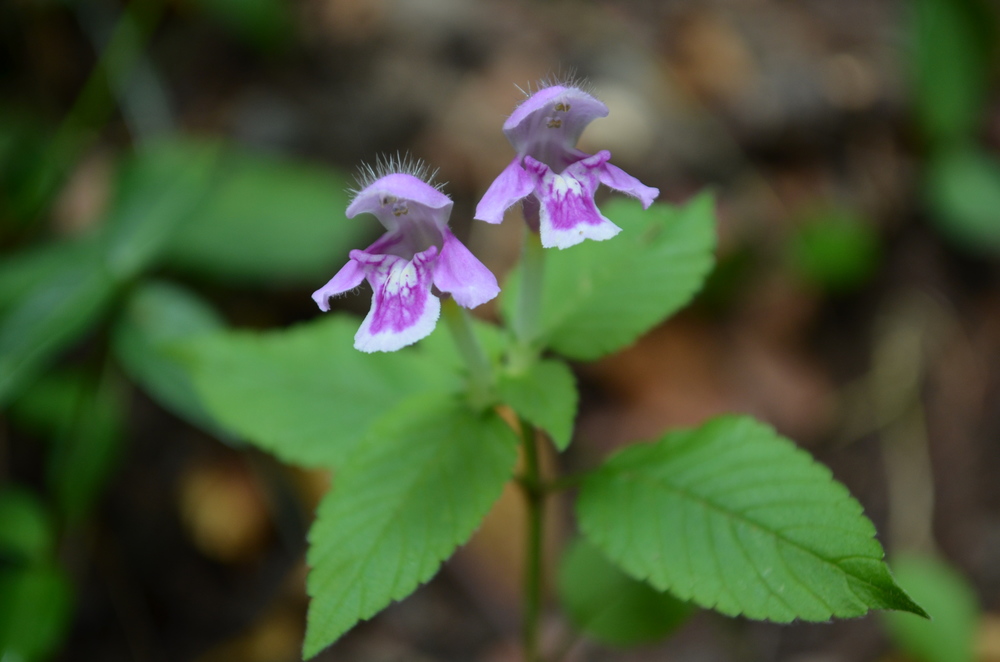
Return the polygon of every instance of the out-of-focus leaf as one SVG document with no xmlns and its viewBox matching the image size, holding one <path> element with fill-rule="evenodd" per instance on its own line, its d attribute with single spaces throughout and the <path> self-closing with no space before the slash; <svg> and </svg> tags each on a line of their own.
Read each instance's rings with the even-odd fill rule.
<svg viewBox="0 0 1000 662">
<path fill-rule="evenodd" d="M 220 149 L 218 145 L 174 138 L 160 141 L 143 147 L 123 162 L 117 182 L 116 196 L 106 221 L 104 242 L 108 269 L 122 280 L 133 277 L 157 261 L 178 231 L 206 201 L 220 175 L 219 170 Z"/>
<path fill-rule="evenodd" d="M 562 361 L 546 359 L 532 364 L 527 371 L 517 374 L 502 374 L 498 384 L 498 390 L 503 401 L 532 424 L 546 431 L 560 451 L 565 450 L 570 443 L 577 406 L 578 396 L 572 371 Z"/>
<path fill-rule="evenodd" d="M 450 360 L 446 362 L 419 346 L 391 353 L 365 354 L 353 348 L 353 339 L 361 321 L 351 316 L 332 314 L 291 329 L 261 333 L 245 332 L 224 332 L 186 342 L 183 347 L 197 389 L 210 412 L 239 435 L 291 464 L 327 468 L 339 465 L 349 455 L 376 419 L 408 396 L 420 393 L 451 393 L 459 391 L 462 383 Z"/>
<path fill-rule="evenodd" d="M 995 43 L 996 18 L 985 0 L 915 0 L 912 4 L 912 59 L 917 115 L 925 134 L 938 145 L 952 144 L 972 136 L 980 119 L 989 84 L 988 74 Z"/>
<path fill-rule="evenodd" d="M 42 662 L 58 650 L 67 631 L 72 609 L 73 594 L 72 587 L 65 572 L 54 564 L 45 563 L 26 567 L 0 568 L 0 651 L 5 662 L 9 659 L 19 662 Z"/>
<path fill-rule="evenodd" d="M 892 564 L 898 583 L 926 608 L 931 617 L 930 621 L 910 614 L 893 612 L 884 614 L 887 628 L 896 644 L 915 660 L 923 662 L 971 662 L 975 659 L 974 645 L 980 612 L 975 594 L 968 582 L 956 570 L 945 563 L 931 558 L 907 555 L 894 559 Z"/>
<path fill-rule="evenodd" d="M 100 249 L 98 237 L 92 235 L 77 241 L 43 244 L 6 255 L 0 256 L 0 316 L 6 312 L 28 292 L 44 284 L 46 280 L 54 277 L 69 264 L 80 263 L 97 264 Z"/>
<path fill-rule="evenodd" d="M 784 622 L 861 616 L 871 609 L 898 609 L 926 616 L 926 612 L 893 582 L 873 526 L 844 486 L 832 479 L 830 471 L 765 425 L 745 416 L 722 416 L 697 428 L 669 433 L 656 442 L 631 446 L 617 453 L 584 480 L 576 507 L 580 526 L 587 538 L 628 574 L 681 598 L 728 615 Z"/>
<path fill-rule="evenodd" d="M 870 223 L 846 210 L 832 209 L 805 218 L 789 241 L 788 250 L 792 266 L 807 280 L 832 292 L 843 292 L 860 286 L 872 275 L 878 265 L 880 255 L 878 238 Z"/>
<path fill-rule="evenodd" d="M 121 459 L 124 438 L 123 425 L 126 409 L 120 387 L 111 376 L 105 376 L 97 384 L 78 390 L 74 407 L 64 427 L 64 432 L 55 438 L 48 464 L 47 481 L 59 510 L 69 523 L 76 523 L 85 518 L 103 492 L 111 475 Z"/>
<path fill-rule="evenodd" d="M 212 277 L 269 285 L 303 282 L 320 286 L 346 262 L 349 249 L 361 247 L 362 237 L 376 230 L 376 220 L 348 219 L 344 216 L 347 203 L 344 177 L 338 173 L 314 166 L 308 166 L 233 149 L 225 155 L 224 176 L 217 184 L 210 198 L 184 226 L 171 243 L 168 256 L 171 265 Z"/>
<path fill-rule="evenodd" d="M 308 592 L 311 597 L 303 656 L 310 658 L 334 641 L 361 619 L 369 618 L 393 601 L 401 599 L 432 577 L 444 559 L 469 538 L 496 499 L 512 473 L 517 455 L 517 435 L 491 410 L 478 414 L 453 397 L 418 395 L 383 415 L 336 476 L 333 488 L 319 506 L 316 522 L 310 531 Z"/>
<path fill-rule="evenodd" d="M 1000 250 L 1000 161 L 974 148 L 968 147 L 943 152 L 934 158 L 928 168 L 926 193 L 932 214 L 932 219 L 946 236 L 967 249 L 978 252 Z"/>
<path fill-rule="evenodd" d="M 622 348 L 687 304 L 702 285 L 712 267 L 715 241 L 715 220 L 712 196 L 704 193 L 678 209 L 665 204 L 655 204 L 646 211 L 634 200 L 614 200 L 603 208 L 604 215 L 622 227 L 622 232 L 611 241 L 588 241 L 565 250 L 546 251 L 541 310 L 541 342 L 568 357 L 583 360 L 594 359 Z M 505 286 L 501 304 L 508 319 L 513 319 L 520 274 L 516 270 Z"/>
<path fill-rule="evenodd" d="M 0 112 L 0 238 L 7 230 L 15 230 L 34 219 L 41 207 L 47 205 L 56 191 L 55 183 L 59 181 L 59 174 L 66 170 L 67 163 L 54 163 L 46 156 L 51 156 L 50 143 L 52 139 L 53 129 L 23 112 L 4 109 Z"/>
<path fill-rule="evenodd" d="M 54 524 L 45 507 L 33 493 L 23 488 L 8 485 L 0 488 L 0 568 L 4 561 L 11 561 L 18 565 L 30 564 L 51 557 L 54 548 L 55 536 Z"/>
<path fill-rule="evenodd" d="M 0 405 L 6 404 L 24 388 L 58 353 L 90 328 L 98 319 L 111 302 L 118 286 L 100 261 L 78 255 L 73 261 L 68 261 L 21 297 L 0 316 Z"/>
<path fill-rule="evenodd" d="M 70 522 L 77 522 L 86 515 L 102 491 L 114 467 L 120 459 L 125 411 L 124 395 L 112 376 L 96 376 L 75 372 L 50 372 L 39 379 L 11 406 L 10 415 L 15 424 L 48 438 L 52 443 L 47 466 L 48 485 L 60 513 Z"/>
<path fill-rule="evenodd" d="M 262 49 L 272 49 L 286 43 L 292 35 L 293 25 L 291 13 L 291 6 L 286 0 L 196 0 L 197 4 L 209 15 L 232 30 L 242 38 Z"/>
<path fill-rule="evenodd" d="M 175 342 L 222 329 L 225 323 L 211 305 L 192 292 L 179 286 L 163 282 L 151 282 L 144 285 L 133 293 L 116 328 L 114 338 L 114 352 L 131 378 L 140 384 L 164 407 L 194 424 L 214 433 L 228 436 L 223 427 L 206 410 L 194 387 L 188 368 L 170 349 Z"/>
<path fill-rule="evenodd" d="M 655 641 L 664 637 L 683 623 L 692 611 L 692 607 L 667 593 L 658 592 L 646 583 L 631 578 L 614 565 L 594 546 L 582 539 L 574 542 L 563 555 L 558 576 L 559 599 L 576 627 L 603 643 L 619 646 L 628 646 Z"/>
</svg>

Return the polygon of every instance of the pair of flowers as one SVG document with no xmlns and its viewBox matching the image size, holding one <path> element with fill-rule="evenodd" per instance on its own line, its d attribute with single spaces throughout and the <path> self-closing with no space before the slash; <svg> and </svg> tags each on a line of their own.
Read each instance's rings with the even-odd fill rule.
<svg viewBox="0 0 1000 662">
<path fill-rule="evenodd" d="M 429 181 L 425 167 L 396 159 L 368 172 L 346 212 L 348 219 L 362 213 L 373 213 L 388 231 L 366 250 L 352 250 L 349 261 L 327 284 L 312 295 L 322 311 L 329 311 L 329 298 L 356 288 L 366 278 L 373 289 L 372 306 L 355 337 L 355 347 L 363 352 L 395 351 L 432 333 L 440 313 L 440 301 L 431 289 L 451 295 L 459 305 L 471 309 L 494 298 L 500 291 L 496 278 L 447 228 L 453 201 Z M 658 195 L 659 189 L 648 187 L 610 163 L 610 151 L 586 154 L 575 147 L 585 127 L 594 119 L 607 116 L 608 107 L 588 93 L 570 84 L 553 84 L 538 90 L 523 102 L 505 122 L 502 129 L 518 154 L 493 182 L 478 205 L 474 218 L 497 225 L 508 208 L 523 199 L 526 220 L 541 236 L 542 246 L 566 248 L 588 239 L 608 240 L 621 229 L 601 214 L 594 203 L 594 194 L 600 183 L 635 197 L 647 208 Z"/>
</svg>

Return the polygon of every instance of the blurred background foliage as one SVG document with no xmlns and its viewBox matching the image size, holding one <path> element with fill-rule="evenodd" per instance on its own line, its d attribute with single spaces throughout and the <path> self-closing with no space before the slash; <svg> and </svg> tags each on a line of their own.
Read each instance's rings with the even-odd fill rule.
<svg viewBox="0 0 1000 662">
<path fill-rule="evenodd" d="M 553 508 L 551 600 L 564 602 L 568 619 L 549 617 L 545 636 L 571 660 L 914 660 L 929 662 L 1000 659 L 1000 232 L 1000 111 L 998 9 L 991 0 L 692 1 L 308 0 L 11 0 L 0 4 L 0 660 L 172 660 L 276 662 L 297 659 L 303 631 L 303 534 L 328 476 L 288 467 L 244 446 L 201 404 L 186 370 L 182 341 L 226 327 L 279 328 L 318 316 L 308 295 L 378 232 L 371 220 L 343 218 L 354 166 L 405 149 L 437 166 L 457 204 L 452 223 L 477 254 L 500 275 L 517 260 L 518 220 L 494 228 L 468 222 L 479 196 L 512 155 L 499 127 L 526 83 L 568 69 L 587 77 L 612 114 L 588 128 L 582 149 L 611 149 L 616 162 L 678 203 L 711 185 L 720 203 L 719 267 L 695 306 L 614 358 L 578 367 L 583 405 L 565 468 L 584 469 L 621 444 L 730 410 L 754 413 L 809 448 L 856 494 L 881 530 L 901 581 L 936 618 L 931 625 L 903 616 L 787 628 L 695 613 L 614 573 L 592 549 L 570 542 L 572 526 L 558 504 Z M 502 499 L 482 530 L 432 584 L 355 631 L 319 660 L 515 660 L 520 504 L 513 492 Z M 355 312 L 366 308 L 363 294 L 337 302 Z M 603 587 L 620 587 L 621 601 L 607 605 Z"/>
</svg>

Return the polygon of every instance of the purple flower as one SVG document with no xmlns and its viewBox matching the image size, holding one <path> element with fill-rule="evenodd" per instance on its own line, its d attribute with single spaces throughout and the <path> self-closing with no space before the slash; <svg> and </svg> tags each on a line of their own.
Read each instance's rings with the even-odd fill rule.
<svg viewBox="0 0 1000 662">
<path fill-rule="evenodd" d="M 388 231 L 366 250 L 354 250 L 349 253 L 350 260 L 330 281 L 312 295 L 322 311 L 329 311 L 329 298 L 355 288 L 366 278 L 373 289 L 372 307 L 355 336 L 355 348 L 364 352 L 394 351 L 417 341 L 431 333 L 440 314 L 440 300 L 432 292 L 432 286 L 442 293 L 449 293 L 462 307 L 473 308 L 494 298 L 500 291 L 495 277 L 450 231 L 447 224 L 453 204 L 450 198 L 425 180 L 426 166 L 395 159 L 380 165 L 377 172 L 370 168 L 346 211 L 348 219 L 365 212 L 375 215 Z"/>
<path fill-rule="evenodd" d="M 505 211 L 515 203 L 533 193 L 537 201 L 525 206 L 527 220 L 540 231 L 542 246 L 566 248 L 587 239 L 602 240 L 615 236 L 621 229 L 602 215 L 595 205 L 594 194 L 600 183 L 635 197 L 647 208 L 659 194 L 659 189 L 648 187 L 609 162 L 610 152 L 603 150 L 591 156 L 577 149 L 576 144 L 585 127 L 594 119 L 608 115 L 608 108 L 593 96 L 571 84 L 554 84 L 541 88 L 524 101 L 503 124 L 503 131 L 518 154 L 491 185 L 477 207 L 475 218 L 494 224 L 501 222 Z"/>
</svg>

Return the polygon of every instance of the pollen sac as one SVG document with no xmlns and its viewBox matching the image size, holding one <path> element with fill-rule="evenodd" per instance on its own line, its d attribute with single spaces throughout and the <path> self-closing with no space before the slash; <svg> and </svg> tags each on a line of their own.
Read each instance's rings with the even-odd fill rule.
<svg viewBox="0 0 1000 662">
<path fill-rule="evenodd" d="M 560 128 L 562 125 L 562 120 L 557 118 L 549 118 L 546 124 L 547 128 Z"/>
<path fill-rule="evenodd" d="M 554 110 L 560 112 L 566 112 L 570 110 L 571 106 L 567 103 L 562 102 L 554 105 Z"/>
</svg>

